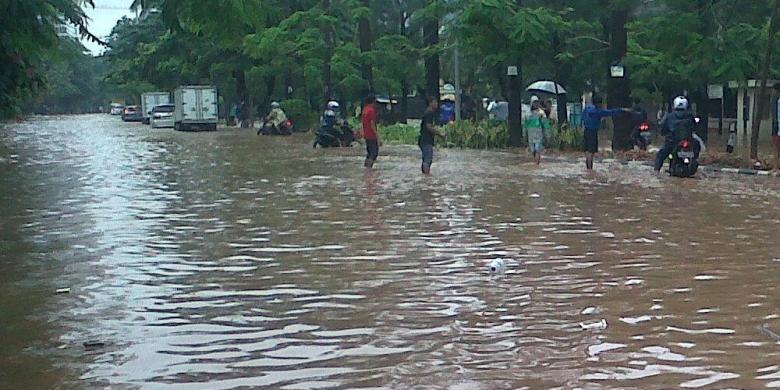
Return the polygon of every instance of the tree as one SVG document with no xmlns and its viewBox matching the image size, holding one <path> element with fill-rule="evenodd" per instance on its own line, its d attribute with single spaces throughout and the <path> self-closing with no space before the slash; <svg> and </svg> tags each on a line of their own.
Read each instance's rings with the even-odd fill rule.
<svg viewBox="0 0 780 390">
<path fill-rule="evenodd" d="M 628 32 L 626 26 L 629 20 L 629 14 L 631 5 L 624 1 L 613 1 L 607 27 L 610 34 L 610 55 L 613 65 L 623 66 L 628 50 Z M 633 128 L 633 120 L 630 114 L 624 113 L 614 117 L 613 121 L 614 127 L 612 143 L 613 150 L 629 150 L 633 148 L 633 141 L 631 135 Z M 614 107 L 627 107 L 631 106 L 630 95 L 630 74 L 626 73 L 623 77 L 611 77 L 608 86 L 608 96 L 610 105 Z"/>
<path fill-rule="evenodd" d="M 440 62 L 438 50 L 439 38 L 439 19 L 438 0 L 428 0 L 427 13 L 423 27 L 423 41 L 425 57 L 425 90 L 427 99 L 434 98 L 438 99 L 440 94 L 439 88 L 440 74 Z"/>
<path fill-rule="evenodd" d="M 34 96 L 45 84 L 43 67 L 46 51 L 56 46 L 61 41 L 56 29 L 68 26 L 74 26 L 80 35 L 97 42 L 102 43 L 100 39 L 89 32 L 87 28 L 87 19 L 81 7 L 82 4 L 95 7 L 91 0 L 41 0 L 37 1 L 21 0 L 6 0 L 3 11 L 0 15 L 0 29 L 3 37 L 0 41 L 0 119 L 17 115 L 23 100 Z"/>
<path fill-rule="evenodd" d="M 372 66 L 374 65 L 371 57 L 373 38 L 370 20 L 370 15 L 371 11 L 370 4 L 370 0 L 360 0 L 363 6 L 355 11 L 358 13 L 359 21 L 358 32 L 359 36 L 360 50 L 362 55 L 361 68 L 361 73 L 363 78 L 368 84 L 368 92 L 375 92 Z"/>
<path fill-rule="evenodd" d="M 758 141 L 761 122 L 765 108 L 767 97 L 767 81 L 769 77 L 774 49 L 775 38 L 778 28 L 778 7 L 780 7 L 780 1 L 774 0 L 767 33 L 768 35 L 766 47 L 766 51 L 763 62 L 761 73 L 761 84 L 757 100 L 756 108 L 752 122 L 750 150 L 750 157 L 753 161 L 758 159 Z"/>
</svg>

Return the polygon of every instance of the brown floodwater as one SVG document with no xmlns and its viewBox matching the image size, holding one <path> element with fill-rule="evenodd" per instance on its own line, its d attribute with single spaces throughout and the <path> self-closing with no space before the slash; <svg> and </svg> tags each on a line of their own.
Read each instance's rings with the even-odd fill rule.
<svg viewBox="0 0 780 390">
<path fill-rule="evenodd" d="M 375 171 L 362 169 L 362 149 L 312 150 L 309 136 L 264 139 L 248 131 L 183 133 L 123 123 L 116 117 L 95 115 L 34 118 L 0 128 L 0 388 L 283 388 L 589 389 L 594 388 L 778 388 L 780 381 L 780 182 L 778 178 L 706 175 L 686 180 L 652 176 L 649 166 L 599 163 L 595 174 L 584 174 L 581 161 L 546 161 L 538 168 L 528 158 L 508 153 L 437 149 L 432 177 L 421 177 L 417 147 L 385 146 Z M 491 276 L 488 263 L 503 258 L 507 271 Z"/>
</svg>

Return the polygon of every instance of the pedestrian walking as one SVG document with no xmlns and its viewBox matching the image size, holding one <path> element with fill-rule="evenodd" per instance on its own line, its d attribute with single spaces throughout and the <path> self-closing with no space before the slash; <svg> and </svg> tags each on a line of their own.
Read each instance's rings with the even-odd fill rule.
<svg viewBox="0 0 780 390">
<path fill-rule="evenodd" d="M 602 98 L 595 94 L 592 99 L 592 104 L 587 105 L 583 111 L 582 123 L 584 128 L 584 151 L 586 155 L 586 169 L 593 170 L 593 160 L 594 156 L 598 151 L 598 132 L 601 127 L 601 122 L 604 117 L 612 117 L 622 112 L 627 112 L 631 110 L 627 108 L 615 109 L 605 109 Z"/>
<path fill-rule="evenodd" d="M 423 174 L 429 175 L 433 159 L 433 150 L 435 142 L 435 136 L 444 136 L 436 127 L 436 125 L 438 118 L 438 99 L 434 97 L 429 99 L 428 104 L 421 123 L 420 135 L 417 141 L 422 153 L 422 160 L 421 169 Z"/>
<path fill-rule="evenodd" d="M 380 138 L 377 127 L 378 119 L 378 111 L 376 105 L 376 96 L 370 95 L 364 99 L 364 106 L 362 114 L 363 137 L 365 140 L 367 152 L 366 158 L 363 166 L 367 168 L 372 168 L 379 155 Z"/>
<path fill-rule="evenodd" d="M 549 128 L 549 123 L 550 123 L 538 97 L 532 95 L 531 102 L 531 110 L 525 121 L 524 127 L 527 133 L 529 149 L 533 156 L 535 162 L 538 166 L 541 161 L 541 156 L 544 146 L 545 133 Z"/>
</svg>

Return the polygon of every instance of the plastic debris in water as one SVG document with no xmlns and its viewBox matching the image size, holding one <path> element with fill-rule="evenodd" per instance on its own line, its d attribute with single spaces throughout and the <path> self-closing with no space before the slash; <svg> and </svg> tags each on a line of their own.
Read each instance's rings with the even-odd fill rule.
<svg viewBox="0 0 780 390">
<path fill-rule="evenodd" d="M 506 265 L 504 260 L 502 259 L 495 259 L 490 263 L 489 267 L 490 273 L 494 274 L 506 272 Z"/>
<path fill-rule="evenodd" d="M 586 323 L 580 322 L 579 324 L 583 330 L 601 330 L 606 329 L 608 325 L 606 320 L 605 319 L 601 319 L 600 321 L 592 323 Z"/>
<path fill-rule="evenodd" d="M 596 308 L 594 307 L 587 307 L 581 311 L 581 314 L 585 315 L 589 315 L 594 313 L 596 312 Z"/>
<path fill-rule="evenodd" d="M 89 349 L 103 347 L 105 346 L 105 343 L 101 341 L 96 341 L 92 340 L 94 341 L 87 341 L 83 343 L 83 346 L 87 349 Z"/>
<path fill-rule="evenodd" d="M 71 289 L 69 288 L 60 288 L 55 291 L 56 294 L 65 294 L 70 293 Z"/>
</svg>

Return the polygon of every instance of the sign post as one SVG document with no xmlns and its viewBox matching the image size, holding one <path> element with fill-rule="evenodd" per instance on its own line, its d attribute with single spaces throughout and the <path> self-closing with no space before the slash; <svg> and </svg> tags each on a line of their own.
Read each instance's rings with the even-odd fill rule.
<svg viewBox="0 0 780 390">
<path fill-rule="evenodd" d="M 724 86 L 720 84 L 708 85 L 707 91 L 708 91 L 708 98 L 712 100 L 716 99 L 720 99 L 721 105 L 721 111 L 719 117 L 719 123 L 718 127 L 719 135 L 723 135 L 723 121 L 725 113 L 724 87 Z"/>
</svg>

